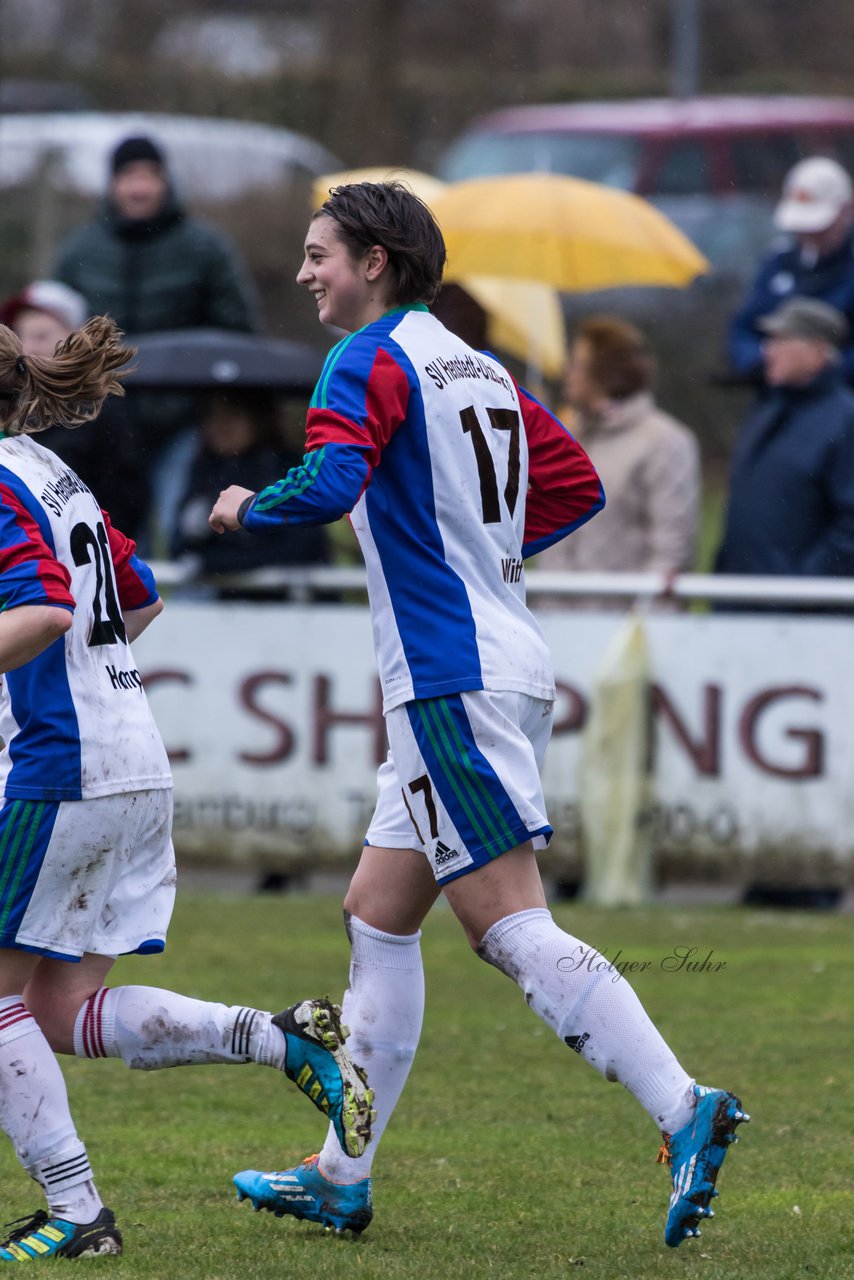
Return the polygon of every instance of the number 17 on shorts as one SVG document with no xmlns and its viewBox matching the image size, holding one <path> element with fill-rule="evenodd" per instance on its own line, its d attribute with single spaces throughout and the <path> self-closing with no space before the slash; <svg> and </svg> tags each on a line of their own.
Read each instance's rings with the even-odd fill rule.
<svg viewBox="0 0 854 1280">
<path fill-rule="evenodd" d="M 420 699 L 391 710 L 386 716 L 391 755 L 380 771 L 378 804 L 367 835 L 367 843 L 389 847 L 417 847 L 426 852 L 438 883 L 447 882 L 530 840 L 536 849 L 545 847 L 552 833 L 546 815 L 539 769 L 551 729 L 551 703 L 516 692 L 474 691 L 430 699 Z"/>
</svg>

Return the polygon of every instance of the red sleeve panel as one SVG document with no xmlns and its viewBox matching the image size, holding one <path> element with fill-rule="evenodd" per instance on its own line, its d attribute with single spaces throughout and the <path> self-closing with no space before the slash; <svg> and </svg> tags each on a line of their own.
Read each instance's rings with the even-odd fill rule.
<svg viewBox="0 0 854 1280">
<path fill-rule="evenodd" d="M 604 506 L 605 496 L 600 479 L 585 451 L 554 415 L 522 388 L 518 388 L 529 453 L 529 480 L 523 548 L 523 557 L 533 556 L 562 539 L 594 516 Z"/>
<path fill-rule="evenodd" d="M 308 410 L 306 446 L 308 453 L 327 443 L 349 444 L 363 450 L 370 472 L 379 462 L 382 452 L 397 429 L 405 419 L 410 395 L 409 382 L 405 371 L 386 350 L 377 347 L 368 370 L 358 359 L 341 359 L 335 369 L 335 375 L 323 396 Z"/>
<path fill-rule="evenodd" d="M 55 605 L 74 610 L 75 601 L 70 591 L 71 577 L 67 568 L 59 562 L 44 536 L 36 518 L 9 484 L 1 483 L 0 488 L 0 608 L 12 608 L 22 605 Z"/>
<path fill-rule="evenodd" d="M 382 452 L 406 416 L 410 391 L 406 373 L 389 353 L 366 339 L 343 344 L 331 355 L 307 414 L 306 453 L 302 465 L 259 492 L 242 516 L 243 527 L 253 533 L 282 525 L 331 523 L 351 511 L 370 482 L 374 467 L 379 464 Z"/>
<path fill-rule="evenodd" d="M 107 512 L 101 509 L 108 537 L 111 555 L 114 567 L 120 607 L 123 611 L 139 609 L 153 603 L 159 598 L 153 574 L 150 568 L 135 554 L 136 543 L 114 527 Z"/>
</svg>

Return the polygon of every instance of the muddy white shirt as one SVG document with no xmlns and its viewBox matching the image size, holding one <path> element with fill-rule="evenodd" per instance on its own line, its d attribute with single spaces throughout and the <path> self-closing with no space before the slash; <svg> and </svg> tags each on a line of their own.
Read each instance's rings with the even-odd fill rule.
<svg viewBox="0 0 854 1280">
<path fill-rule="evenodd" d="M 172 784 L 168 761 L 125 636 L 122 612 L 152 604 L 158 597 L 151 571 L 135 555 L 135 544 L 113 528 L 88 488 L 57 456 L 28 436 L 0 439 L 0 609 L 49 604 L 73 611 L 73 627 L 28 664 L 0 678 L 0 734 L 5 745 L 0 756 L 0 788 L 7 797 L 56 801 L 86 799 L 128 791 L 169 788 Z"/>
</svg>

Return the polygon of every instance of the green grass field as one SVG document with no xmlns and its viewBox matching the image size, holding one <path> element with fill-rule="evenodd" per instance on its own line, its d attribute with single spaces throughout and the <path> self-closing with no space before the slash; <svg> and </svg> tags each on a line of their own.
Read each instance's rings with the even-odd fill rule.
<svg viewBox="0 0 854 1280">
<path fill-rule="evenodd" d="M 282 1077 L 259 1067 L 205 1067 L 132 1074 L 120 1062 L 64 1060 L 73 1108 L 106 1201 L 117 1210 L 127 1246 L 124 1258 L 80 1263 L 87 1274 L 208 1280 L 479 1277 L 585 1277 L 589 1280 L 699 1276 L 707 1280 L 829 1280 L 854 1275 L 853 1005 L 854 965 L 851 917 L 723 910 L 664 909 L 606 912 L 568 906 L 556 908 L 564 927 L 626 961 L 651 961 L 634 986 L 686 1066 L 703 1081 L 738 1090 L 754 1118 L 722 1170 L 716 1218 L 697 1240 L 670 1251 L 661 1239 L 670 1178 L 655 1162 L 659 1137 L 646 1116 L 622 1088 L 606 1083 L 562 1045 L 525 1007 L 520 991 L 472 956 L 448 910 L 435 910 L 424 932 L 428 1006 L 420 1055 L 375 1167 L 375 1220 L 359 1242 L 327 1235 L 318 1227 L 253 1213 L 233 1197 L 229 1177 L 240 1167 L 280 1168 L 319 1148 L 323 1119 Z M 294 896 L 232 897 L 192 892 L 180 899 L 165 956 L 121 961 L 113 980 L 175 987 L 201 997 L 278 1008 L 304 995 L 341 992 L 346 978 L 346 944 L 334 898 Z M 6 1146 L 0 1166 L 5 1221 L 42 1203 Z M 668 971 L 661 963 L 679 947 L 697 947 L 695 958 L 726 966 L 715 972 Z"/>
</svg>

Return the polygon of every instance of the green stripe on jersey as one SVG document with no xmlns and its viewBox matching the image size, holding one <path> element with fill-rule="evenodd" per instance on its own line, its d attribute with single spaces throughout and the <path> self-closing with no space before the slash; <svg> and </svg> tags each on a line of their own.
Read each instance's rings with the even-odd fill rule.
<svg viewBox="0 0 854 1280">
<path fill-rule="evenodd" d="M 310 401 L 310 408 L 327 408 L 327 401 L 328 385 L 336 364 L 351 341 L 360 333 L 369 328 L 373 321 L 348 335 L 337 344 L 328 354 L 317 385 Z M 384 318 L 397 313 L 403 314 L 410 311 L 429 312 L 429 308 L 426 303 L 417 302 L 412 304 L 404 304 L 395 307 L 385 314 Z"/>
<path fill-rule="evenodd" d="M 300 496 L 315 483 L 325 455 L 325 445 L 305 457 L 310 461 L 306 461 L 301 469 L 305 473 L 302 482 L 286 484 L 286 478 L 279 482 L 262 490 L 253 503 L 253 510 L 263 512 L 282 504 L 291 498 Z"/>
<path fill-rule="evenodd" d="M 310 403 L 310 408 L 326 408 L 328 387 L 331 376 L 341 356 L 356 335 L 357 331 L 350 334 L 335 346 L 328 355 Z"/>
</svg>

